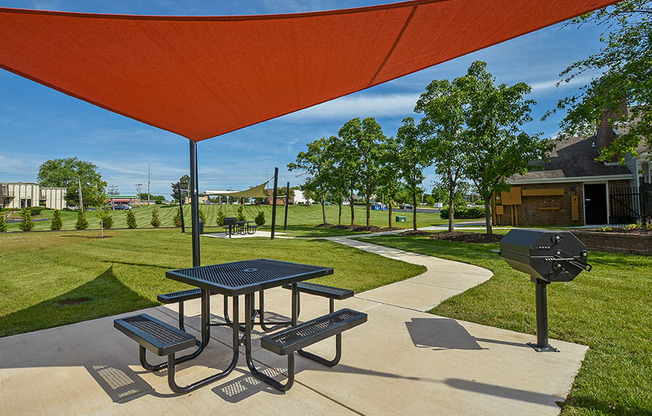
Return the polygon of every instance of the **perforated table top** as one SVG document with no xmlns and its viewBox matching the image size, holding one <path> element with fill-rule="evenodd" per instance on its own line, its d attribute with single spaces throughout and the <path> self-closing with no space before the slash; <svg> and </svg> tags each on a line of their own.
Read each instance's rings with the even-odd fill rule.
<svg viewBox="0 0 652 416">
<path fill-rule="evenodd" d="M 287 284 L 333 274 L 333 268 L 266 259 L 257 259 L 167 271 L 166 277 L 198 287 L 210 290 L 212 292 L 232 296 L 250 293 Z"/>
</svg>

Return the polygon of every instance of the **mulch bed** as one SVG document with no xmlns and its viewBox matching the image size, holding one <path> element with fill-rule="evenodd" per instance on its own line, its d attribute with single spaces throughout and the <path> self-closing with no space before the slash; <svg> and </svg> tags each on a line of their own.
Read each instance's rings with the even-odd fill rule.
<svg viewBox="0 0 652 416">
<path fill-rule="evenodd" d="M 419 236 L 430 235 L 433 233 L 426 231 L 412 230 L 408 230 L 399 234 L 399 235 L 404 236 Z"/>
<path fill-rule="evenodd" d="M 333 228 L 346 230 L 358 232 L 381 232 L 398 230 L 402 228 L 391 227 L 393 228 L 385 227 L 374 226 L 352 225 L 341 225 L 326 223 L 324 224 L 320 224 L 316 226 L 318 227 Z"/>
<path fill-rule="evenodd" d="M 503 236 L 494 234 L 490 235 L 478 233 L 458 232 L 445 232 L 432 235 L 430 238 L 435 239 L 452 241 L 470 243 L 492 243 L 499 242 Z"/>
<path fill-rule="evenodd" d="M 584 230 L 587 231 L 596 232 L 615 233 L 637 234 L 648 235 L 652 234 L 652 230 L 642 229 L 640 229 L 628 230 L 623 227 L 611 227 L 610 226 L 611 230 L 589 229 Z"/>
</svg>

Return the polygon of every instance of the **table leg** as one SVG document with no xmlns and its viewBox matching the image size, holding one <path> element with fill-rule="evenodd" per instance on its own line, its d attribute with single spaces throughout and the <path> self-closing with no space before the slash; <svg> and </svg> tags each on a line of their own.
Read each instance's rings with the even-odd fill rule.
<svg viewBox="0 0 652 416">
<path fill-rule="evenodd" d="M 245 295 L 245 354 L 247 365 L 250 371 L 254 376 L 270 385 L 276 389 L 282 391 L 287 391 L 292 387 L 294 380 L 294 353 L 288 354 L 288 381 L 284 384 L 257 370 L 253 361 L 251 353 L 251 344 L 252 322 L 251 311 L 253 307 L 254 297 L 255 293 L 250 293 Z M 293 313 L 294 311 L 294 299 L 293 301 Z M 293 292 L 295 291 L 293 287 Z"/>
<path fill-rule="evenodd" d="M 227 376 L 236 368 L 239 356 L 239 345 L 240 341 L 239 336 L 239 300 L 237 296 L 233 297 L 233 322 L 232 329 L 233 357 L 231 362 L 225 370 L 186 386 L 179 386 L 175 380 L 175 365 L 181 362 L 180 359 L 175 361 L 175 354 L 168 355 L 168 383 L 172 391 L 176 393 L 186 393 L 206 385 Z M 208 324 L 210 320 L 210 308 L 209 306 L 210 292 L 206 290 L 202 290 L 202 338 L 206 335 L 210 338 L 210 328 Z M 202 341 L 204 347 L 208 342 Z"/>
</svg>

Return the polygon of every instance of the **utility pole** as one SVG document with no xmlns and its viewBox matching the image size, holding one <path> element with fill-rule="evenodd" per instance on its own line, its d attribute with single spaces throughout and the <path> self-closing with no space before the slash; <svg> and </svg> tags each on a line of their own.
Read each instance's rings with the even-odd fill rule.
<svg viewBox="0 0 652 416">
<path fill-rule="evenodd" d="M 274 240 L 275 236 L 276 213 L 277 197 L 278 174 L 278 167 L 275 167 L 274 179 L 273 198 L 271 226 L 271 240 Z"/>
<path fill-rule="evenodd" d="M 110 185 L 108 186 L 109 190 L 108 192 L 112 197 L 112 210 L 115 210 L 115 197 L 118 193 L 118 186 L 114 185 Z"/>
<path fill-rule="evenodd" d="M 285 232 L 287 229 L 288 209 L 289 205 L 290 191 L 290 182 L 287 182 L 286 194 L 285 207 L 284 229 Z"/>
<path fill-rule="evenodd" d="M 137 198 L 139 201 L 139 206 L 140 204 L 140 197 L 142 185 L 142 183 L 139 183 L 135 184 L 137 192 Z"/>
<path fill-rule="evenodd" d="M 150 194 L 151 176 L 151 164 L 152 163 L 148 164 L 148 202 L 148 207 L 150 204 L 150 200 L 151 194 Z"/>
</svg>

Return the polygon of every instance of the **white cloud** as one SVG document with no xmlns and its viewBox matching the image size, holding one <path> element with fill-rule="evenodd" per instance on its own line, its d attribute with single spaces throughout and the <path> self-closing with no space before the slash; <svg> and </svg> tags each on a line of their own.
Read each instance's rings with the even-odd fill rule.
<svg viewBox="0 0 652 416">
<path fill-rule="evenodd" d="M 291 114 L 284 118 L 289 121 L 308 121 L 321 120 L 348 119 L 356 117 L 383 117 L 400 116 L 411 114 L 419 96 L 419 93 L 392 93 L 380 95 L 378 94 L 372 95 L 356 95 L 343 97 L 305 109 Z"/>
</svg>

